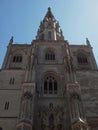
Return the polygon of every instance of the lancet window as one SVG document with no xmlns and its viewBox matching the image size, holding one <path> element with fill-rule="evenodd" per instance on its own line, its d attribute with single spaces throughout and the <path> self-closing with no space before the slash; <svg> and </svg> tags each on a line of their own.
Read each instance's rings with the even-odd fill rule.
<svg viewBox="0 0 98 130">
<path fill-rule="evenodd" d="M 45 55 L 45 60 L 55 60 L 55 55 L 54 51 L 50 50 L 48 50 Z"/>
<path fill-rule="evenodd" d="M 44 94 L 57 94 L 57 86 L 58 88 L 57 84 L 57 80 L 52 76 L 47 76 L 44 80 Z"/>
<path fill-rule="evenodd" d="M 22 62 L 22 56 L 20 55 L 14 55 L 13 58 L 13 62 L 18 63 Z"/>
<path fill-rule="evenodd" d="M 5 105 L 4 109 L 5 107 L 5 110 L 8 110 L 9 106 L 9 102 L 6 102 Z"/>
<path fill-rule="evenodd" d="M 88 62 L 87 56 L 85 54 L 81 53 L 79 55 L 78 53 L 77 60 L 79 64 L 87 64 Z"/>
<path fill-rule="evenodd" d="M 15 80 L 15 78 L 13 77 L 11 77 L 9 83 L 10 84 L 14 84 Z"/>
</svg>

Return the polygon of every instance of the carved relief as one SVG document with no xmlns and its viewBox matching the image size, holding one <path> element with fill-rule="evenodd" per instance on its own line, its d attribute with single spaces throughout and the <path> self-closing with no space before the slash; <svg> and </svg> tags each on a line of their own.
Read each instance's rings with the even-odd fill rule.
<svg viewBox="0 0 98 130">
<path fill-rule="evenodd" d="M 64 115 L 63 108 L 62 108 L 58 106 L 54 107 L 52 103 L 48 105 L 50 106 L 48 107 L 42 107 L 41 110 L 41 128 L 44 129 L 44 128 L 47 129 L 45 128 L 52 129 L 62 129 L 63 125 L 62 122 L 63 124 L 64 116 L 63 118 Z"/>
</svg>

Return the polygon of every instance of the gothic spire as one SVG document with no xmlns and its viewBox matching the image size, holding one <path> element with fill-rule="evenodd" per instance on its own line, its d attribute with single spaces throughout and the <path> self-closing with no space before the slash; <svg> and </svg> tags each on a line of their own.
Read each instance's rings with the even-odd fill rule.
<svg viewBox="0 0 98 130">
<path fill-rule="evenodd" d="M 62 30 L 60 28 L 59 23 L 55 18 L 52 12 L 50 7 L 49 7 L 47 12 L 44 18 L 41 22 L 38 30 L 36 39 L 39 40 L 47 40 L 51 41 L 56 40 L 64 40 L 63 33 L 62 35 Z"/>
</svg>

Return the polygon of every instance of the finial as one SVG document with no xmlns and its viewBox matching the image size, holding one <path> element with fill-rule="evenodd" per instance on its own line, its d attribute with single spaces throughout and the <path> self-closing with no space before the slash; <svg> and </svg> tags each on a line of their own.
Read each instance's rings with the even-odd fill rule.
<svg viewBox="0 0 98 130">
<path fill-rule="evenodd" d="M 90 45 L 91 47 L 90 42 L 88 39 L 89 38 L 86 38 L 86 43 L 89 47 Z"/>
<path fill-rule="evenodd" d="M 50 9 L 52 8 L 48 7 L 48 11 L 52 10 Z"/>
<path fill-rule="evenodd" d="M 9 44 L 12 44 L 13 42 L 13 36 L 12 36 L 9 42 Z"/>
</svg>

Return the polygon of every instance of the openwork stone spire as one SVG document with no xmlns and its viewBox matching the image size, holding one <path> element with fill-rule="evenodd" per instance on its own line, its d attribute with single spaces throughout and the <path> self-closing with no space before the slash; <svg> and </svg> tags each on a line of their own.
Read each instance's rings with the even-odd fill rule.
<svg viewBox="0 0 98 130">
<path fill-rule="evenodd" d="M 60 29 L 59 22 L 56 20 L 51 11 L 51 8 L 49 7 L 47 12 L 43 20 L 44 21 L 41 21 L 40 25 L 38 30 L 36 39 L 39 40 L 50 40 L 48 41 L 53 40 L 64 40 L 63 33 L 62 35 L 62 30 Z"/>
</svg>

